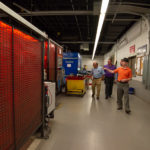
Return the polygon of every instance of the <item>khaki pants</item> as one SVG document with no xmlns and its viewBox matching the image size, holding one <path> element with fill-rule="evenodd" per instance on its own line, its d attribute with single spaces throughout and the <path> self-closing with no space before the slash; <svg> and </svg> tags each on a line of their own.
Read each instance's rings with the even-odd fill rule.
<svg viewBox="0 0 150 150">
<path fill-rule="evenodd" d="M 101 78 L 97 79 L 93 79 L 92 84 L 92 92 L 95 96 L 95 89 L 97 86 L 97 97 L 101 96 L 100 95 L 101 83 L 102 78 L 101 80 Z"/>
</svg>

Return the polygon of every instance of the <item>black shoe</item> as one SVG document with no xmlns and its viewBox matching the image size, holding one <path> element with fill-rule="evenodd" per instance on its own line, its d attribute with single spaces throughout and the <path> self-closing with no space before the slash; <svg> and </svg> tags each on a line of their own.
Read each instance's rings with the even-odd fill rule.
<svg viewBox="0 0 150 150">
<path fill-rule="evenodd" d="M 92 97 L 94 97 L 94 94 L 92 94 Z"/>
<path fill-rule="evenodd" d="M 99 100 L 99 97 L 97 97 L 97 100 Z"/>
<path fill-rule="evenodd" d="M 132 112 L 129 110 L 124 111 L 128 114 L 130 114 Z"/>
<path fill-rule="evenodd" d="M 105 99 L 108 99 L 108 96 L 106 96 Z"/>
<path fill-rule="evenodd" d="M 109 95 L 109 98 L 111 98 L 111 95 Z"/>
<path fill-rule="evenodd" d="M 117 110 L 122 110 L 122 107 L 118 107 Z"/>
</svg>

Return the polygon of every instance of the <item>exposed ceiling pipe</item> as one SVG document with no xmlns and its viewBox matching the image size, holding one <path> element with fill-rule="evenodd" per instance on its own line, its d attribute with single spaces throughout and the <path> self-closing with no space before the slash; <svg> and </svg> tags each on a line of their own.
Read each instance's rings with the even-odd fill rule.
<svg viewBox="0 0 150 150">
<path fill-rule="evenodd" d="M 82 44 L 80 43 L 84 44 L 88 44 L 86 43 L 90 44 L 94 44 L 94 41 L 60 41 L 60 43 L 67 44 Z M 116 42 L 100 41 L 102 42 L 98 42 L 98 44 L 116 44 Z"/>
<path fill-rule="evenodd" d="M 70 10 L 64 11 L 66 10 L 55 10 L 57 11 L 53 10 L 55 11 L 36 11 L 32 12 L 33 17 L 34 16 L 53 16 L 58 15 L 63 16 L 68 15 L 66 16 L 79 15 L 93 15 L 93 11 L 79 10 L 73 10 L 75 11 Z M 20 13 L 20 15 L 25 16 L 30 16 L 32 14 L 29 13 Z"/>
<path fill-rule="evenodd" d="M 18 8 L 19 8 L 25 12 L 28 13 L 32 14 L 32 12 L 27 9 L 16 3 L 13 3 L 13 5 L 17 7 Z M 46 21 L 42 18 L 43 19 L 39 19 L 39 17 L 37 17 L 38 21 L 40 21 L 42 25 L 46 28 L 48 25 Z M 32 17 L 33 17 L 33 16 L 32 15 Z M 54 28 L 53 29 L 54 31 Z"/>
<path fill-rule="evenodd" d="M 60 28 L 62 28 L 62 31 L 65 26 L 64 21 L 63 21 L 61 16 L 56 16 L 57 23 L 59 24 Z M 55 9 L 57 10 L 58 9 L 55 5 Z M 57 32 L 61 30 L 59 28 L 59 30 Z M 60 19 L 61 21 L 62 22 L 59 21 Z M 58 18 L 59 18 L 59 19 L 58 20 Z"/>
<path fill-rule="evenodd" d="M 90 35 L 89 22 L 89 16 L 87 14 L 87 21 L 88 33 L 88 38 Z M 87 7 L 87 12 L 89 8 L 88 5 L 88 0 L 85 2 L 87 2 L 86 9 Z"/>
<path fill-rule="evenodd" d="M 47 39 L 48 39 L 48 35 L 40 30 L 28 21 L 15 12 L 11 9 L 5 5 L 1 2 L 0 3 L 0 10 L 2 10 L 2 11 L 10 16 L 16 20 L 24 25 L 38 34 Z"/>
<path fill-rule="evenodd" d="M 81 41 L 82 40 L 82 36 L 81 31 L 79 25 L 78 19 L 76 15 L 75 14 L 75 18 L 79 32 L 80 36 Z M 75 11 L 74 4 L 73 6 L 73 2 L 74 1 L 70 0 L 72 7 L 73 11 Z"/>
<path fill-rule="evenodd" d="M 33 11 L 32 13 L 30 12 L 18 13 L 22 16 L 32 16 L 30 15 L 35 16 L 58 16 L 56 15 L 63 16 L 69 16 L 76 15 L 74 16 L 81 15 L 99 15 L 99 12 L 98 11 L 96 12 L 84 10 L 77 10 L 71 11 L 69 10 L 65 11 L 59 10 L 56 10 L 52 11 Z M 120 7 L 117 13 L 120 14 L 130 14 L 139 16 L 139 14 L 150 14 L 150 9 L 148 8 L 134 6 L 128 5 L 120 5 Z M 107 13 L 111 15 L 115 15 L 113 14 L 115 13 L 117 8 L 118 8 L 118 5 L 111 5 L 110 4 L 109 9 Z M 2 14 L 0 16 L 2 17 L 7 16 Z"/>
<path fill-rule="evenodd" d="M 144 3 L 140 3 L 128 2 L 123 2 L 120 4 L 125 5 L 132 5 L 141 6 L 145 6 L 150 7 L 150 4 Z M 111 4 L 117 4 L 121 2 L 119 2 L 111 2 Z"/>
<path fill-rule="evenodd" d="M 117 8 L 113 18 L 112 20 L 112 24 L 116 18 L 117 14 L 117 10 L 118 11 L 121 4 L 121 2 L 122 0 L 119 2 L 118 8 Z"/>
<path fill-rule="evenodd" d="M 27 13 L 31 13 L 31 11 L 30 11 L 25 8 L 14 2 L 13 1 L 13 5 L 19 8 L 25 12 Z"/>
<path fill-rule="evenodd" d="M 120 23 L 120 21 L 124 22 L 133 21 L 139 21 L 141 19 L 122 19 L 120 18 L 118 19 L 119 18 L 115 19 L 115 21 L 119 21 Z M 112 21 L 112 19 L 108 18 L 106 18 L 105 21 Z"/>
</svg>

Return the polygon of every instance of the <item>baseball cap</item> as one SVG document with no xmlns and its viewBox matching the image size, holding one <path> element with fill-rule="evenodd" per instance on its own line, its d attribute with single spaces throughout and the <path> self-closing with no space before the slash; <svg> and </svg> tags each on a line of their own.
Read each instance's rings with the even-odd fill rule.
<svg viewBox="0 0 150 150">
<path fill-rule="evenodd" d="M 127 62 L 129 62 L 128 58 L 123 58 L 122 61 Z"/>
</svg>

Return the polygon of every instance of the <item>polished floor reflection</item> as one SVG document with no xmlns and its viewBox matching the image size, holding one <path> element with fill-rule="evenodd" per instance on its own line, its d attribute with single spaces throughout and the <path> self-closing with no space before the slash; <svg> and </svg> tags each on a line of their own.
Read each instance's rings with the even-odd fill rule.
<svg viewBox="0 0 150 150">
<path fill-rule="evenodd" d="M 41 146 L 40 144 L 39 150 L 150 150 L 150 104 L 146 103 L 134 96 L 130 96 L 131 109 L 132 111 L 131 115 L 127 115 L 123 110 L 120 111 L 116 110 L 116 91 L 115 87 L 113 97 L 108 100 L 104 100 L 104 86 L 103 84 L 101 92 L 100 100 L 92 99 L 91 94 L 91 90 L 89 89 L 84 97 L 78 97 L 61 95 L 57 97 L 59 105 L 55 113 L 55 119 L 51 122 L 52 132 L 48 140 L 43 140 Z"/>
</svg>

